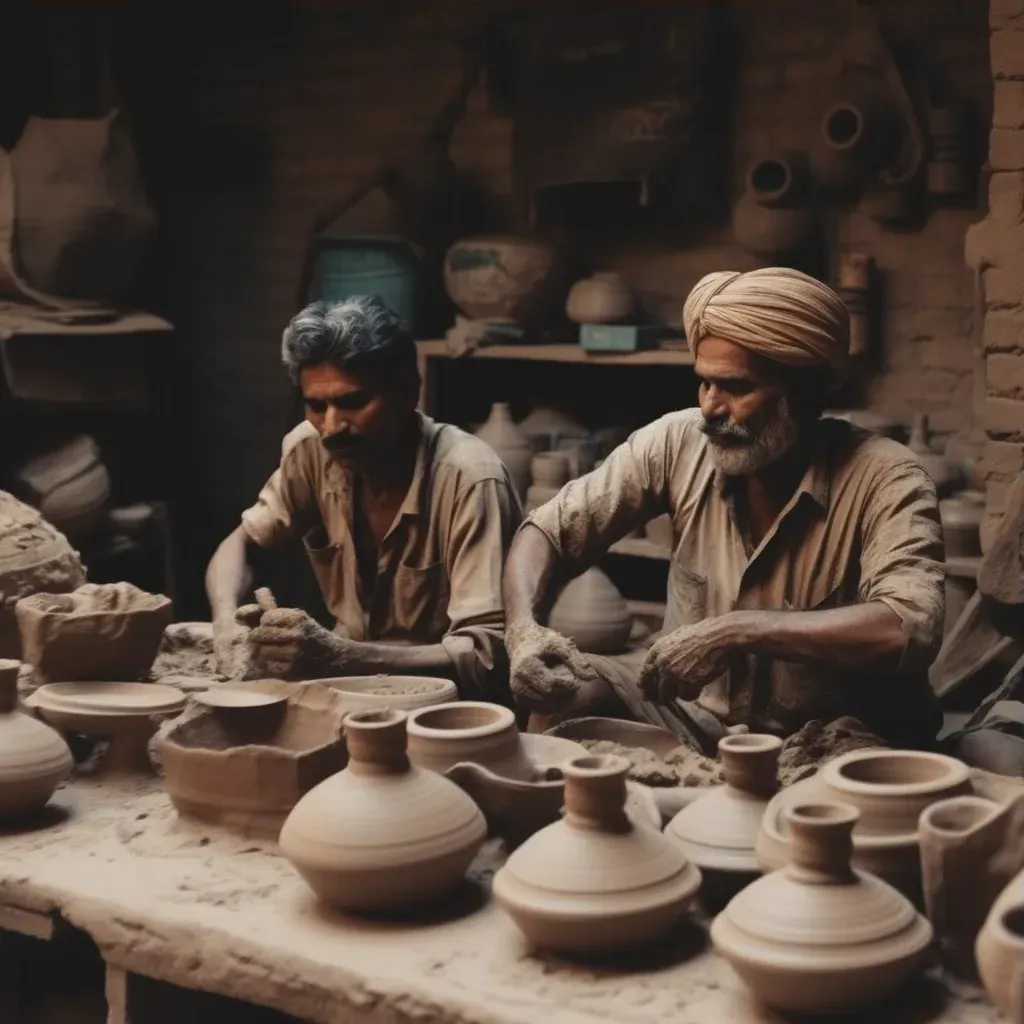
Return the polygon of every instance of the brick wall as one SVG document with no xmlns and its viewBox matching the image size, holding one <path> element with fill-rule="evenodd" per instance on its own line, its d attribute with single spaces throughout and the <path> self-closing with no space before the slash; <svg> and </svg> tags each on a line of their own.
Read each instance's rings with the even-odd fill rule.
<svg viewBox="0 0 1024 1024">
<path fill-rule="evenodd" d="M 994 82 L 994 107 L 989 153 L 990 172 L 988 216 L 967 233 L 966 262 L 980 272 L 985 296 L 984 342 L 986 389 L 983 418 L 988 440 L 984 454 L 988 514 L 983 540 L 1003 507 L 1009 484 L 1024 468 L 1024 4 L 1019 0 L 992 0 L 989 13 L 991 65 Z"/>
<path fill-rule="evenodd" d="M 313 217 L 372 166 L 377 156 L 416 141 L 457 84 L 464 66 L 459 37 L 480 21 L 488 4 L 468 1 L 379 0 L 376 4 L 316 5 L 279 4 L 272 15 L 249 6 L 225 29 L 146 25 L 141 31 L 164 38 L 174 63 L 163 66 L 189 107 L 178 126 L 160 118 L 150 128 L 150 160 L 164 179 L 168 228 L 177 270 L 173 285 L 183 349 L 191 370 L 197 513 L 192 540 L 197 566 L 254 495 L 276 459 L 286 414 L 287 387 L 276 361 L 281 328 L 294 310 L 301 263 Z M 972 280 L 963 260 L 964 231 L 979 216 L 976 209 L 938 209 L 920 232 L 886 232 L 856 208 L 837 217 L 833 229 L 839 245 L 871 252 L 885 277 L 884 364 L 872 386 L 871 399 L 882 411 L 906 419 L 916 410 L 928 411 L 937 430 L 967 429 L 972 418 Z M 737 3 L 733 10 L 739 53 L 735 108 L 723 114 L 723 129 L 733 135 L 735 191 L 750 160 L 770 149 L 805 147 L 829 98 L 840 90 L 836 5 L 813 0 L 775 0 L 769 3 Z M 992 89 L 983 3 L 905 3 L 889 0 L 876 6 L 887 31 L 915 42 L 926 65 L 953 97 L 972 101 L 981 123 L 989 123 Z M 616 258 L 650 300 L 676 321 L 688 287 L 707 270 L 756 266 L 722 227 L 684 251 L 622 252 Z M 452 153 L 458 165 L 500 201 L 511 199 L 511 121 L 493 113 L 480 89 L 453 140 Z M 1016 200 L 1003 178 L 1024 168 L 1024 135 L 1014 125 L 1021 82 L 1000 80 L 998 116 L 1008 122 L 993 134 L 992 162 L 1000 167 L 992 192 L 1008 210 Z M 1020 331 L 1005 308 L 1017 272 L 998 268 L 985 275 L 1005 330 L 988 332 L 992 356 L 1011 357 Z M 1003 363 L 989 362 L 1004 392 L 990 399 L 985 411 L 994 440 L 1020 439 L 1020 425 L 1008 422 L 1021 374 L 1003 376 Z M 203 178 L 211 154 L 234 153 L 235 164 L 212 181 Z M 165 168 L 163 155 L 180 145 L 175 157 L 193 164 L 184 182 Z M 154 50 L 146 46 L 135 68 L 141 79 L 157 77 Z M 1002 446 L 992 450 L 1004 477 L 1017 449 Z"/>
</svg>

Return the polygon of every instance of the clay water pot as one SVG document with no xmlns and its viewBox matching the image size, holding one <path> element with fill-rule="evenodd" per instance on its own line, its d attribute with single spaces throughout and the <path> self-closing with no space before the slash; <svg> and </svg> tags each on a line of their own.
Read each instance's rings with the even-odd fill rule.
<svg viewBox="0 0 1024 1024">
<path fill-rule="evenodd" d="M 534 450 L 528 438 L 519 431 L 512 419 L 508 403 L 493 403 L 488 420 L 476 432 L 476 436 L 490 445 L 506 467 L 518 492 L 522 496 L 525 492 L 529 482 L 530 466 Z"/>
<path fill-rule="evenodd" d="M 939 491 L 952 482 L 954 475 L 949 461 L 930 446 L 929 439 L 928 415 L 922 413 L 914 416 L 908 447 L 914 454 Z"/>
<path fill-rule="evenodd" d="M 829 107 L 822 116 L 817 137 L 809 152 L 811 172 L 824 190 L 840 196 L 846 196 L 855 191 L 862 182 L 871 156 L 872 141 L 872 120 L 868 108 L 860 101 L 844 100 Z"/>
<path fill-rule="evenodd" d="M 406 750 L 406 715 L 397 710 L 351 712 L 344 722 L 349 766 L 306 792 L 286 819 L 279 838 L 281 850 L 321 900 L 349 911 L 393 911 L 430 903 L 454 889 L 462 880 L 488 831 L 481 811 L 459 787 L 439 774 L 410 765 Z"/>
<path fill-rule="evenodd" d="M 565 813 L 563 819 L 539 831 L 512 853 L 493 879 L 493 896 L 535 946 L 565 953 L 589 953 L 628 949 L 659 940 L 682 920 L 700 884 L 700 871 L 656 829 L 636 825 L 625 812 L 627 762 L 624 758 L 588 755 L 567 761 L 562 768 L 565 779 Z"/>
<path fill-rule="evenodd" d="M 589 277 L 576 282 L 569 291 L 566 307 L 566 313 L 569 319 L 578 324 L 591 324 L 614 323 L 625 321 L 633 311 L 634 303 L 632 295 L 619 273 L 599 271 Z"/>
<path fill-rule="evenodd" d="M 850 868 L 853 827 L 859 815 L 855 807 L 837 803 L 799 805 L 788 810 L 789 828 L 792 838 L 790 863 L 783 869 L 756 880 L 735 896 L 711 924 L 711 941 L 762 1002 L 784 1012 L 820 1014 L 846 1012 L 885 998 L 921 967 L 932 938 L 931 926 L 900 893 L 876 876 Z"/>
<path fill-rule="evenodd" d="M 990 1000 L 1012 1024 L 1024 1023 L 1024 872 L 1020 872 L 1006 887 L 990 909 L 975 945 L 975 956 L 979 975 Z"/>
<path fill-rule="evenodd" d="M 471 762 L 486 766 L 504 775 L 517 778 L 529 778 L 533 769 L 523 747 L 513 711 L 497 704 L 469 701 L 456 701 L 449 704 L 413 711 L 408 718 L 408 756 L 413 765 L 443 773 L 459 762 Z"/>
<path fill-rule="evenodd" d="M 804 181 L 805 162 L 799 154 L 782 154 L 758 160 L 747 171 L 745 190 L 732 212 L 732 230 L 737 242 L 751 253 L 766 258 L 779 258 L 799 252 L 808 246 L 812 239 L 815 225 L 812 211 L 806 204 Z"/>
<path fill-rule="evenodd" d="M 968 979 L 976 976 L 975 943 L 990 909 L 999 895 L 1024 865 L 1024 851 L 1020 845 L 1024 814 L 1024 795 L 1007 805 L 982 797 L 973 795 L 956 797 L 934 804 L 923 812 L 919 823 L 922 870 L 922 884 L 927 915 L 935 930 L 944 965 L 955 974 Z"/>
<path fill-rule="evenodd" d="M 365 676 L 321 678 L 314 680 L 318 684 L 329 687 L 340 694 L 343 708 L 351 711 L 387 708 L 409 711 L 451 702 L 458 699 L 457 687 L 451 680 L 431 677 L 376 675 Z"/>
<path fill-rule="evenodd" d="M 38 811 L 47 803 L 60 783 L 68 776 L 73 766 L 73 759 L 67 744 L 57 732 L 47 725 L 17 710 L 17 682 L 20 666 L 19 661 L 4 659 L 0 661 L 0 818 L 6 819 Z"/>
<path fill-rule="evenodd" d="M 570 582 L 563 590 L 554 605 L 549 620 L 549 626 L 574 642 L 580 651 L 587 653 L 616 653 L 626 648 L 632 628 L 632 618 L 625 600 L 609 578 L 598 568 L 592 567 Z"/>
<path fill-rule="evenodd" d="M 539 507 L 557 495 L 570 476 L 570 459 L 568 454 L 558 451 L 550 451 L 537 453 L 531 461 L 531 483 L 526 493 L 524 509 L 527 513 Z"/>
<path fill-rule="evenodd" d="M 718 754 L 723 766 L 725 784 L 711 789 L 677 814 L 665 829 L 666 837 L 678 845 L 701 871 L 704 879 L 700 898 L 706 907 L 720 908 L 741 889 L 761 874 L 755 853 L 755 845 L 765 810 L 777 789 L 777 769 L 782 740 L 772 735 L 742 734 L 723 737 L 718 743 Z"/>
</svg>

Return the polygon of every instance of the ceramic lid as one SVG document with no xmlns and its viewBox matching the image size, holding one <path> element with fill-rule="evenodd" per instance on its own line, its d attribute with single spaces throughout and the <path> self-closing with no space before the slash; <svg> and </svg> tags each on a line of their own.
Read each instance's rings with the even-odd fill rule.
<svg viewBox="0 0 1024 1024">
<path fill-rule="evenodd" d="M 141 715 L 162 713 L 175 710 L 184 705 L 185 696 L 173 687 L 157 684 L 124 682 L 108 683 L 83 682 L 49 684 L 39 688 L 34 695 L 37 703 L 44 707 L 48 705 L 62 711 L 86 714 Z"/>
</svg>

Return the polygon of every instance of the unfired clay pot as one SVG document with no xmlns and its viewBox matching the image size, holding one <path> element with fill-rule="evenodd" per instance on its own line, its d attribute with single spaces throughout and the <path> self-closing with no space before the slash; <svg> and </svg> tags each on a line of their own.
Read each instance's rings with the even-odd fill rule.
<svg viewBox="0 0 1024 1024">
<path fill-rule="evenodd" d="M 720 907 L 761 873 L 755 854 L 755 845 L 766 807 L 777 788 L 777 769 L 782 740 L 772 735 L 742 734 L 723 737 L 718 743 L 718 753 L 723 766 L 725 785 L 713 788 L 677 814 L 665 829 L 666 836 L 681 847 L 689 858 L 702 872 L 704 879 L 700 897 L 706 906 Z"/>
<path fill-rule="evenodd" d="M 845 1012 L 882 999 L 896 990 L 922 964 L 933 934 L 930 925 L 899 892 L 877 877 L 851 869 L 852 833 L 859 812 L 849 804 L 802 804 L 790 809 L 791 860 L 787 867 L 757 880 L 736 895 L 711 924 L 711 939 L 716 948 L 765 1004 L 785 1012 L 819 1014 Z"/>
<path fill-rule="evenodd" d="M 149 594 L 128 583 L 112 584 L 85 584 L 69 594 L 37 594 L 18 601 L 16 611 L 23 651 L 23 660 L 32 665 L 36 677 L 40 682 L 137 680 L 149 672 L 172 614 L 171 602 L 166 596 Z"/>
<path fill-rule="evenodd" d="M 38 811 L 47 803 L 57 787 L 69 774 L 73 765 L 71 752 L 62 737 L 46 724 L 17 711 L 17 682 L 20 664 L 17 660 L 0 660 L 0 818 L 13 817 Z"/>
<path fill-rule="evenodd" d="M 1008 1020 L 1014 1024 L 1024 1021 L 1024 872 L 1020 872 L 1007 886 L 994 903 L 987 917 L 976 942 L 975 953 L 978 971 L 989 998 Z"/>
<path fill-rule="evenodd" d="M 408 711 L 455 701 L 458 697 L 457 688 L 452 680 L 429 677 L 377 675 L 371 676 L 333 677 L 314 680 L 320 685 L 330 687 L 340 694 L 343 706 L 348 710 L 370 710 L 376 708 L 391 708 Z"/>
<path fill-rule="evenodd" d="M 514 713 L 508 708 L 495 704 L 471 701 L 456 701 L 442 706 L 416 710 L 408 716 L 408 758 L 414 765 L 443 773 L 457 763 L 468 762 L 484 765 L 504 775 L 524 779 L 531 777 L 532 768 L 522 747 Z"/>
<path fill-rule="evenodd" d="M 504 464 L 520 495 L 524 494 L 529 483 L 530 465 L 534 452 L 533 448 L 527 437 L 520 432 L 513 421 L 507 403 L 493 403 L 489 419 L 476 431 L 476 436 L 490 445 Z"/>
<path fill-rule="evenodd" d="M 599 568 L 592 567 L 570 582 L 560 594 L 552 610 L 549 620 L 550 627 L 573 641 L 580 651 L 588 653 L 613 653 L 621 651 L 627 646 L 632 627 L 632 619 L 625 600 L 611 581 Z"/>
<path fill-rule="evenodd" d="M 567 318 L 578 324 L 597 324 L 622 322 L 628 318 L 634 307 L 633 297 L 620 274 L 613 272 L 595 272 L 592 276 L 576 282 L 569 291 L 566 307 Z"/>
<path fill-rule="evenodd" d="M 758 862 L 764 870 L 778 870 L 788 861 L 788 832 L 785 820 L 786 809 L 799 803 L 841 801 L 857 807 L 860 814 L 854 833 L 854 866 L 882 877 L 916 902 L 922 901 L 918 821 L 925 808 L 941 800 L 970 792 L 970 771 L 960 760 L 928 752 L 868 748 L 850 752 L 826 763 L 819 772 L 784 789 L 773 798 L 765 812 L 756 847 Z"/>
<path fill-rule="evenodd" d="M 321 900 L 347 910 L 362 911 L 398 910 L 432 902 L 459 885 L 488 831 L 482 812 L 457 785 L 437 773 L 412 766 L 406 754 L 406 715 L 396 710 L 352 712 L 344 721 L 349 767 L 317 785 L 300 800 L 286 820 L 279 837 L 282 851 Z"/>
<path fill-rule="evenodd" d="M 565 818 L 540 830 L 512 853 L 493 879 L 493 895 L 535 946 L 570 953 L 589 953 L 634 947 L 661 939 L 681 921 L 700 884 L 700 871 L 688 862 L 682 851 L 655 829 L 635 825 L 625 812 L 627 760 L 617 757 L 587 755 L 567 761 L 563 768 L 565 779 Z"/>
</svg>

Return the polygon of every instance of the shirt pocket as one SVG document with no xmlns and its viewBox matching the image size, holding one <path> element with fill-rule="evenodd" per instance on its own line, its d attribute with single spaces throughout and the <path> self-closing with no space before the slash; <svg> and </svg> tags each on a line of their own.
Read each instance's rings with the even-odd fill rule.
<svg viewBox="0 0 1024 1024">
<path fill-rule="evenodd" d="M 668 578 L 668 614 L 665 625 L 666 631 L 697 623 L 706 617 L 708 601 L 708 578 L 693 572 L 676 560 L 671 560 Z"/>
<path fill-rule="evenodd" d="M 392 627 L 396 635 L 421 643 L 436 643 L 444 636 L 449 627 L 448 610 L 450 595 L 449 584 L 445 564 L 439 561 L 422 567 L 400 564 L 396 569 L 393 584 Z"/>
<path fill-rule="evenodd" d="M 340 543 L 331 541 L 324 527 L 319 524 L 303 535 L 303 542 L 315 577 L 328 608 L 338 621 L 344 618 L 342 610 L 343 600 L 344 562 L 344 549 Z"/>
</svg>

